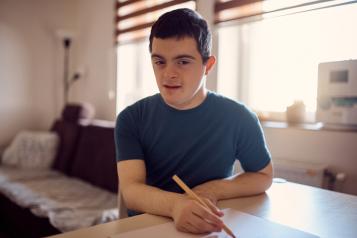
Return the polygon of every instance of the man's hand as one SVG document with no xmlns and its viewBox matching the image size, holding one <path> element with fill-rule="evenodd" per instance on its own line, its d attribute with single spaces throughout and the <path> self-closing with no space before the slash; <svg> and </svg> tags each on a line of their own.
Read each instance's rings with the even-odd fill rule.
<svg viewBox="0 0 357 238">
<path fill-rule="evenodd" d="M 188 198 L 178 199 L 174 205 L 172 215 L 177 229 L 180 231 L 198 234 L 202 233 L 217 232 L 221 231 L 223 226 L 223 222 L 220 218 L 223 214 L 216 206 L 207 199 L 205 199 L 208 203 L 209 209 L 203 206 L 196 201 Z"/>
<path fill-rule="evenodd" d="M 192 189 L 192 191 L 207 202 L 208 199 L 215 207 L 217 204 L 217 202 L 218 200 L 215 195 L 211 192 L 209 192 L 209 188 L 206 186 L 202 185 L 198 185 Z M 211 209 L 211 206 L 210 207 Z"/>
</svg>

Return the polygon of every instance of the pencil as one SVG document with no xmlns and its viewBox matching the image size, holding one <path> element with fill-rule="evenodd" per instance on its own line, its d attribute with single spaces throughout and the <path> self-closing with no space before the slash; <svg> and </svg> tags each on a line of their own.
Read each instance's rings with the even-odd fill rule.
<svg viewBox="0 0 357 238">
<path fill-rule="evenodd" d="M 175 174 L 172 178 L 190 197 L 194 199 L 198 202 L 203 206 L 209 209 L 210 209 L 208 205 L 198 196 L 176 175 Z M 232 231 L 223 223 L 223 230 L 229 235 L 233 238 L 236 238 Z"/>
</svg>

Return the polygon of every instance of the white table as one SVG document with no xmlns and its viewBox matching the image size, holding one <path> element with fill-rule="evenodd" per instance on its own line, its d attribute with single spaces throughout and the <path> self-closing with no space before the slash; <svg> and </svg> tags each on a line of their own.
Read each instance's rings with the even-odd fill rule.
<svg viewBox="0 0 357 238">
<path fill-rule="evenodd" d="M 219 208 L 233 208 L 246 213 L 263 218 L 326 238 L 357 238 L 357 196 L 349 195 L 298 184 L 288 182 L 286 183 L 274 183 L 270 189 L 264 194 L 257 196 L 225 200 L 218 203 Z M 54 236 L 51 238 L 106 238 L 111 235 L 146 227 L 171 221 L 170 219 L 163 217 L 146 214 L 141 215 L 91 227 Z"/>
</svg>

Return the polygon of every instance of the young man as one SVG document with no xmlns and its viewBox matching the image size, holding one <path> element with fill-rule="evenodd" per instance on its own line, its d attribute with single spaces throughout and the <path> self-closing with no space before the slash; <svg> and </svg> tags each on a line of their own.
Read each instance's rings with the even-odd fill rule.
<svg viewBox="0 0 357 238">
<path fill-rule="evenodd" d="M 269 152 L 265 144 L 263 133 L 256 116 L 243 105 L 207 90 L 205 84 L 205 77 L 215 65 L 215 57 L 211 55 L 211 35 L 206 22 L 194 11 L 187 9 L 178 9 L 162 15 L 152 27 L 150 37 L 150 49 L 153 68 L 160 93 L 141 100 L 123 110 L 117 118 L 116 131 L 117 165 L 121 192 L 129 210 L 129 215 L 142 212 L 172 217 L 178 230 L 194 233 L 202 233 L 222 230 L 221 211 L 215 206 L 218 200 L 263 193 L 272 183 L 272 166 Z M 171 178 L 176 173 L 189 187 L 210 204 L 210 209 L 205 208 L 184 194 Z M 241 174 L 232 176 L 232 170 L 235 160 L 239 160 L 245 172 Z"/>
</svg>

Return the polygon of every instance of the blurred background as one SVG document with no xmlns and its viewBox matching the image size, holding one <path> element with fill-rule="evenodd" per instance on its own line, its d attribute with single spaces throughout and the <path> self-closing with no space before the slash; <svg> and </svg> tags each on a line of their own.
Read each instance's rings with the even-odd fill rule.
<svg viewBox="0 0 357 238">
<path fill-rule="evenodd" d="M 208 88 L 247 105 L 259 115 L 276 170 L 276 177 L 288 180 L 357 195 L 357 31 L 355 25 L 357 21 L 357 1 L 309 1 L 249 0 L 243 1 L 225 0 L 139 0 L 0 0 L 0 149 L 4 149 L 19 131 L 25 129 L 40 130 L 47 129 L 60 114 L 65 102 L 84 102 L 94 105 L 97 119 L 114 121 L 117 114 L 127 106 L 139 99 L 158 92 L 153 75 L 148 48 L 148 34 L 151 25 L 163 12 L 182 7 L 194 8 L 209 22 L 213 35 L 213 53 L 218 59 L 215 69 L 207 78 Z"/>
</svg>

